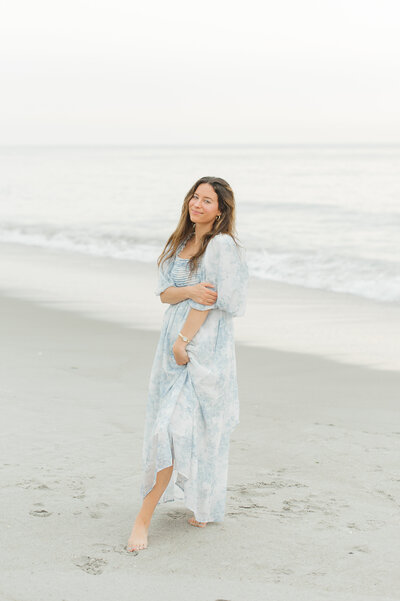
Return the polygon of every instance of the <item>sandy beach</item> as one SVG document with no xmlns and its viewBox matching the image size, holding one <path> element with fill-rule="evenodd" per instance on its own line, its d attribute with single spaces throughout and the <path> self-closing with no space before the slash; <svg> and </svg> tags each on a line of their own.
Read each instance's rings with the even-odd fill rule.
<svg viewBox="0 0 400 601">
<path fill-rule="evenodd" d="M 71 299 L 40 301 L 21 297 L 5 278 L 0 298 L 2 443 L 1 482 L 2 494 L 1 599 L 24 601 L 105 601 L 137 598 L 199 601 L 324 600 L 400 600 L 398 566 L 400 555 L 400 480 L 398 462 L 400 447 L 399 411 L 400 373 L 394 369 L 373 369 L 309 353 L 236 343 L 241 405 L 241 422 L 232 435 L 225 522 L 198 529 L 187 525 L 188 511 L 180 500 L 158 506 L 151 524 L 148 550 L 127 554 L 125 547 L 136 512 L 140 508 L 141 452 L 148 379 L 158 337 L 157 330 L 144 329 L 76 309 Z M 102 281 L 99 261 L 98 281 Z"/>
<path fill-rule="evenodd" d="M 400 601 L 400 79 L 399 2 L 200 2 L 22 2 L 5 2 L 1 12 L 0 219 L 0 601 Z M 134 524 L 157 471 L 173 463 L 172 478 L 156 506 L 144 544 L 149 502 Z M 185 311 L 200 300 L 214 303 L 209 315 Z M 180 340 L 197 338 L 185 357 Z M 188 519 L 222 520 L 195 527 Z M 188 288 L 162 294 L 171 283 Z M 160 300 L 184 298 L 175 308 Z"/>
</svg>

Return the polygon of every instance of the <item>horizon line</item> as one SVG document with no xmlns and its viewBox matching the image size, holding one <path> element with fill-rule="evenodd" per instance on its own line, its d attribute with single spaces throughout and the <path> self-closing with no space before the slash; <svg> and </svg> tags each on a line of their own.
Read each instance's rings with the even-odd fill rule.
<svg viewBox="0 0 400 601">
<path fill-rule="evenodd" d="M 295 142 L 249 143 L 211 143 L 207 144 L 169 143 L 140 144 L 126 143 L 5 143 L 0 144 L 0 148 L 21 147 L 110 147 L 149 148 L 162 147 L 166 148 L 183 147 L 199 148 L 204 147 L 208 148 L 213 147 L 249 147 L 253 148 L 258 147 L 262 148 L 269 147 L 346 147 L 385 146 L 385 147 L 400 146 L 400 141 L 398 142 Z"/>
</svg>

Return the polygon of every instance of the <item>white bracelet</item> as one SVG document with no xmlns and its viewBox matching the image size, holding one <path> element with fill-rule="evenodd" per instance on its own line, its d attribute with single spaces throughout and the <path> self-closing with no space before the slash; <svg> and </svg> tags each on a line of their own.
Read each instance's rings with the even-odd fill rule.
<svg viewBox="0 0 400 601">
<path fill-rule="evenodd" d="M 185 342 L 187 343 L 191 341 L 190 339 L 185 336 L 181 334 L 181 332 L 178 333 L 178 334 L 184 341 Z"/>
</svg>

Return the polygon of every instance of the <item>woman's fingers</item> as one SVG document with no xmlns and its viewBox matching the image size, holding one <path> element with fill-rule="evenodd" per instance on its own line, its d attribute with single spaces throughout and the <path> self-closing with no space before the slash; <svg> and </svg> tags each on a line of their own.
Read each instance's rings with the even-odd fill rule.
<svg viewBox="0 0 400 601">
<path fill-rule="evenodd" d="M 181 353 L 175 353 L 175 351 L 173 351 L 174 356 L 176 364 L 181 366 L 187 364 L 190 360 L 186 350 L 186 355 L 182 355 Z"/>
<path fill-rule="evenodd" d="M 202 282 L 201 284 L 204 286 L 210 288 L 208 287 L 215 288 L 214 284 L 207 282 Z M 207 291 L 210 292 L 214 293 L 216 291 L 212 290 Z"/>
<path fill-rule="evenodd" d="M 199 303 L 205 305 L 213 304 L 217 300 L 218 294 L 216 290 L 210 289 L 215 287 L 211 282 L 201 282 L 196 284 L 192 287 L 194 292 L 191 297 L 194 301 Z"/>
<path fill-rule="evenodd" d="M 218 295 L 216 291 L 214 290 L 207 289 L 207 295 L 204 300 L 205 304 L 213 304 L 217 299 Z M 214 288 L 214 284 L 213 284 L 209 282 L 202 282 L 202 285 L 206 287 L 210 287 Z"/>
</svg>

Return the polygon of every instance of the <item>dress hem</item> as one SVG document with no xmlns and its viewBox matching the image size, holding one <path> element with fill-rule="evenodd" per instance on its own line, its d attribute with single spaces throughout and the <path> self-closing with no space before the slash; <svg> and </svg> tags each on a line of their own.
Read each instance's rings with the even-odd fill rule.
<svg viewBox="0 0 400 601">
<path fill-rule="evenodd" d="M 222 518 L 220 515 L 215 517 L 198 517 L 199 515 L 196 510 L 192 506 L 187 503 L 185 499 L 176 499 L 175 496 L 172 498 L 167 498 L 163 499 L 163 494 L 157 504 L 157 505 L 178 500 L 182 502 L 188 510 L 193 512 L 196 520 L 200 522 L 224 522 L 225 512 Z M 157 477 L 158 472 L 171 466 L 171 464 L 161 468 L 157 470 L 155 474 L 153 486 L 144 494 L 142 489 L 142 501 L 149 494 L 154 487 Z M 182 475 L 187 481 L 189 479 L 183 473 L 178 470 L 174 469 L 171 477 L 173 477 L 175 471 L 177 474 L 176 479 L 174 485 L 178 486 L 182 491 L 185 495 L 185 489 L 177 483 L 178 475 Z"/>
</svg>

